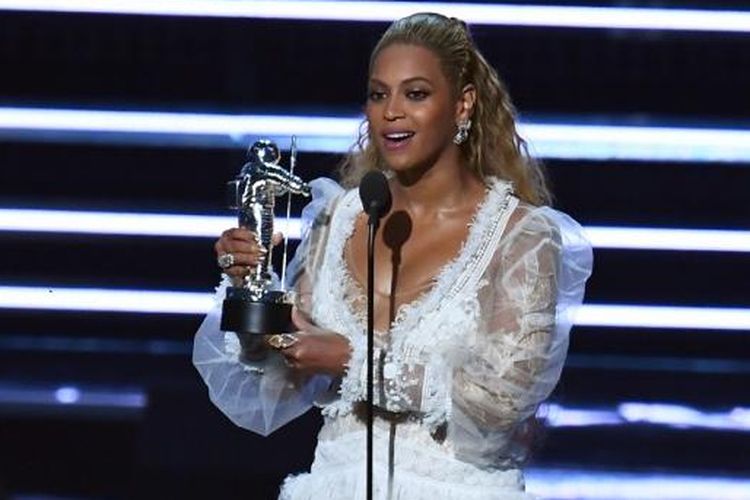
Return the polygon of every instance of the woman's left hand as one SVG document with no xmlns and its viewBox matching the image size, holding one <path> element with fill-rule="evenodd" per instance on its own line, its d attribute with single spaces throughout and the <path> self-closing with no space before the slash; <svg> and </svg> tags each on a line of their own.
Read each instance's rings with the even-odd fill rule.
<svg viewBox="0 0 750 500">
<path fill-rule="evenodd" d="M 293 334 L 294 341 L 287 347 L 283 347 L 278 350 L 285 358 L 287 365 L 296 370 L 311 373 L 323 373 L 335 376 L 339 376 L 343 374 L 351 356 L 351 346 L 349 340 L 342 335 L 316 326 L 309 321 L 306 317 L 295 308 L 292 313 L 292 320 L 299 331 Z"/>
</svg>

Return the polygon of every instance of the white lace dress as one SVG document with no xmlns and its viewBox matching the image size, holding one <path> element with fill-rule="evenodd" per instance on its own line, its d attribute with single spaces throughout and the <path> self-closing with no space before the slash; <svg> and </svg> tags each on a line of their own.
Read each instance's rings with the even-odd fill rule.
<svg viewBox="0 0 750 500">
<path fill-rule="evenodd" d="M 434 285 L 417 300 L 401 307 L 389 331 L 376 336 L 376 417 L 374 433 L 375 498 L 408 500 L 528 500 L 520 467 L 526 456 L 525 425 L 557 383 L 566 356 L 572 311 L 581 301 L 592 263 L 592 251 L 578 224 L 566 215 L 546 207 L 536 208 L 518 201 L 508 182 L 493 180 L 475 216 L 461 251 L 435 278 Z M 311 472 L 286 478 L 279 497 L 283 500 L 321 499 L 346 500 L 365 499 L 365 430 L 362 403 L 365 397 L 366 326 L 364 293 L 348 272 L 343 250 L 362 208 L 356 190 L 334 196 L 336 189 L 326 183 L 315 183 L 316 200 L 303 214 L 314 221 L 299 251 L 292 271 L 300 286 L 301 295 L 317 325 L 344 334 L 352 343 L 352 356 L 345 376 L 339 381 L 320 375 L 301 381 L 275 356 L 253 366 L 238 361 L 239 345 L 234 335 L 218 331 L 219 309 L 210 312 L 195 338 L 194 362 L 209 387 L 210 398 L 237 424 L 265 435 L 306 411 L 314 404 L 321 407 L 325 420 L 320 433 Z M 217 303 L 224 297 L 220 286 Z"/>
</svg>

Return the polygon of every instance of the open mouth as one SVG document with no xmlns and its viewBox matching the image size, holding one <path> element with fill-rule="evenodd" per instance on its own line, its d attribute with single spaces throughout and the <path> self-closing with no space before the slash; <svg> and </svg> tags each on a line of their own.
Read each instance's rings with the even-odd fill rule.
<svg viewBox="0 0 750 500">
<path fill-rule="evenodd" d="M 385 133 L 383 136 L 385 140 L 385 144 L 387 148 L 392 149 L 400 147 L 406 144 L 415 134 L 414 132 L 406 131 L 402 132 Z"/>
</svg>

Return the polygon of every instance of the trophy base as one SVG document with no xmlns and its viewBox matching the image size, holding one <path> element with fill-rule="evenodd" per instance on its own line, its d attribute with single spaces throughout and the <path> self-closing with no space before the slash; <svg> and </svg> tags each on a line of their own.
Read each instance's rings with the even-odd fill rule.
<svg viewBox="0 0 750 500">
<path fill-rule="evenodd" d="M 226 297 L 223 303 L 220 328 L 224 331 L 231 331 L 238 334 L 261 335 L 277 334 L 295 331 L 296 329 L 291 320 L 292 305 L 283 301 L 284 292 L 269 292 L 259 301 L 252 300 L 248 290 L 243 288 L 229 287 L 227 291 Z"/>
</svg>

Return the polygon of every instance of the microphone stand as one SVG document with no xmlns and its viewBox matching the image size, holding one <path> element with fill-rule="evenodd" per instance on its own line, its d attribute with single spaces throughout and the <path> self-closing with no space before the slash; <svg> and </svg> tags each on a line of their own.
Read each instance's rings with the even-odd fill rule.
<svg viewBox="0 0 750 500">
<path fill-rule="evenodd" d="M 375 237 L 379 223 L 379 215 L 370 210 L 368 222 L 368 244 L 367 289 L 367 403 L 367 426 L 366 445 L 367 455 L 366 459 L 367 467 L 366 478 L 367 500 L 372 500 L 373 496 L 373 453 L 374 391 L 373 363 L 374 349 L 374 251 Z"/>
<path fill-rule="evenodd" d="M 373 500 L 373 435 L 374 413 L 374 385 L 373 368 L 374 346 L 374 265 L 375 236 L 380 222 L 380 218 L 390 211 L 392 199 L 387 180 L 383 173 L 374 170 L 367 173 L 361 181 L 359 191 L 364 211 L 368 216 L 367 312 L 367 358 L 366 362 L 367 378 L 367 399 L 366 403 L 367 423 L 366 448 L 367 452 L 366 461 L 366 478 L 367 500 Z"/>
</svg>

